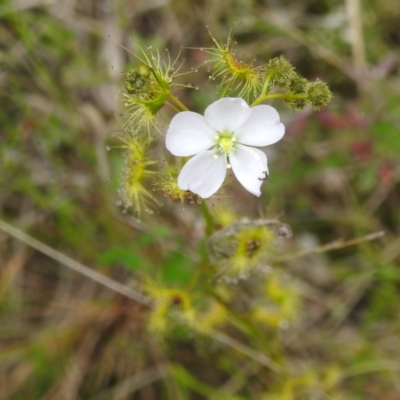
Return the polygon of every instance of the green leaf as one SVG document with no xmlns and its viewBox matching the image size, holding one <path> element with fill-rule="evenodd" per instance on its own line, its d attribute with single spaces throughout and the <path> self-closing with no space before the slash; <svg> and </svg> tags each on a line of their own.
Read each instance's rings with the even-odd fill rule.
<svg viewBox="0 0 400 400">
<path fill-rule="evenodd" d="M 98 262 L 105 266 L 109 266 L 113 264 L 117 263 L 121 264 L 130 269 L 137 270 L 143 269 L 145 265 L 145 262 L 141 255 L 137 253 L 133 250 L 128 248 L 120 247 L 116 247 L 103 252 L 98 258 Z"/>
<path fill-rule="evenodd" d="M 144 245 L 148 245 L 152 244 L 157 241 L 163 239 L 170 237 L 171 233 L 171 231 L 168 227 L 164 226 L 160 226 L 149 232 L 139 237 L 138 242 L 139 244 Z"/>
<path fill-rule="evenodd" d="M 170 284 L 188 284 L 190 280 L 193 273 L 192 265 L 191 261 L 182 254 L 178 252 L 172 252 L 167 258 L 164 263 L 162 274 L 163 282 Z"/>
</svg>

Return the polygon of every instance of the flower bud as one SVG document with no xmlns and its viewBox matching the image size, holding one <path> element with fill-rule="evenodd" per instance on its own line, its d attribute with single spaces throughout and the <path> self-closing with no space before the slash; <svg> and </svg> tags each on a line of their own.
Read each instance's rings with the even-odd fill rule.
<svg viewBox="0 0 400 400">
<path fill-rule="evenodd" d="M 271 86 L 282 87 L 288 87 L 293 79 L 297 75 L 294 71 L 295 68 L 293 66 L 284 56 L 280 56 L 272 59 L 266 64 L 266 79 L 269 79 Z"/>
<path fill-rule="evenodd" d="M 126 89 L 129 94 L 135 94 L 144 93 L 146 90 L 146 84 L 149 78 L 149 75 L 145 76 L 147 74 L 141 74 L 139 70 L 142 68 L 140 66 L 138 69 L 134 69 L 130 71 L 125 74 L 125 85 Z"/>
<path fill-rule="evenodd" d="M 138 74 L 144 79 L 146 79 L 150 77 L 151 71 L 149 67 L 145 65 L 140 65 L 137 70 Z"/>
<path fill-rule="evenodd" d="M 284 100 L 291 106 L 293 110 L 300 110 L 305 108 L 308 104 L 308 99 L 306 98 L 307 92 L 307 88 L 309 83 L 307 79 L 295 73 L 295 76 L 290 83 L 288 87 L 289 91 L 295 96 L 289 96 Z M 296 98 L 295 95 L 304 95 L 304 98 Z"/>
<path fill-rule="evenodd" d="M 306 91 L 309 97 L 308 97 L 307 101 L 315 110 L 319 110 L 326 106 L 332 99 L 333 95 L 326 83 L 318 79 L 313 82 L 309 82 L 307 86 Z"/>
</svg>

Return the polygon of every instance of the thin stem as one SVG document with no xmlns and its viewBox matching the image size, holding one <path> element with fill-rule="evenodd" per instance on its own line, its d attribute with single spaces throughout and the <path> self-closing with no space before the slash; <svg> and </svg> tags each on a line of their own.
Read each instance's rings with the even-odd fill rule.
<svg viewBox="0 0 400 400">
<path fill-rule="evenodd" d="M 200 279 L 204 271 L 204 269 L 202 265 L 200 265 L 197 269 L 190 282 L 187 288 L 188 293 L 189 292 L 193 290 L 196 286 Z"/>
<path fill-rule="evenodd" d="M 269 99 L 281 98 L 288 99 L 299 99 L 308 98 L 309 96 L 308 94 L 304 94 L 284 93 L 272 93 L 274 94 L 261 95 L 249 106 L 253 107 L 260 104 Z"/>
<path fill-rule="evenodd" d="M 212 216 L 205 201 L 202 201 L 201 205 L 201 209 L 206 226 L 206 236 L 208 237 L 213 233 L 214 229 L 214 221 Z"/>
<path fill-rule="evenodd" d="M 302 99 L 307 98 L 310 96 L 307 94 L 303 94 L 285 93 L 273 93 L 275 94 L 270 94 L 265 96 L 265 99 L 281 98 L 294 99 Z"/>
<path fill-rule="evenodd" d="M 341 240 L 336 241 L 320 246 L 314 248 L 301 251 L 296 253 L 274 258 L 273 261 L 276 262 L 281 262 L 302 257 L 311 254 L 322 253 L 328 251 L 339 249 L 346 247 L 356 245 L 368 241 L 374 240 L 383 236 L 386 233 L 383 231 L 379 231 L 374 233 L 368 234 L 362 237 L 352 239 L 345 242 Z"/>
<path fill-rule="evenodd" d="M 180 100 L 176 98 L 173 94 L 169 93 L 168 97 L 183 111 L 189 111 L 189 110 Z"/>
<path fill-rule="evenodd" d="M 257 105 L 258 105 L 265 101 L 265 99 L 267 95 L 269 83 L 272 76 L 272 73 L 270 73 L 266 78 L 261 92 L 257 99 L 250 105 L 251 107 Z"/>
<path fill-rule="evenodd" d="M 264 354 L 250 348 L 246 346 L 220 331 L 212 331 L 212 337 L 216 340 L 246 355 L 262 364 L 268 368 L 276 372 L 280 372 L 282 369 L 279 364 L 276 363 Z"/>
<path fill-rule="evenodd" d="M 257 105 L 261 104 L 266 100 L 266 96 L 260 95 L 254 102 L 250 104 L 250 107 L 253 107 Z"/>
<path fill-rule="evenodd" d="M 261 94 L 263 96 L 267 95 L 269 84 L 270 81 L 273 75 L 273 73 L 269 73 L 267 76 L 265 81 L 263 87 Z"/>
<path fill-rule="evenodd" d="M 174 111 L 176 111 L 177 113 L 181 111 L 174 105 L 170 103 L 167 103 L 169 107 L 170 106 Z"/>
<path fill-rule="evenodd" d="M 221 98 L 223 98 L 226 94 L 230 85 L 230 83 L 228 83 L 225 88 L 223 92 L 220 97 Z"/>
<path fill-rule="evenodd" d="M 365 46 L 364 37 L 363 33 L 362 24 L 361 11 L 360 0 L 345 0 L 349 26 L 348 25 L 349 31 L 350 40 L 352 48 L 352 56 L 354 65 L 362 70 L 366 69 L 367 61 L 366 63 Z"/>
<path fill-rule="evenodd" d="M 344 380 L 357 375 L 386 370 L 398 370 L 400 366 L 396 363 L 389 360 L 388 361 L 372 362 L 354 366 L 350 367 L 346 370 L 343 370 L 340 380 Z"/>
</svg>

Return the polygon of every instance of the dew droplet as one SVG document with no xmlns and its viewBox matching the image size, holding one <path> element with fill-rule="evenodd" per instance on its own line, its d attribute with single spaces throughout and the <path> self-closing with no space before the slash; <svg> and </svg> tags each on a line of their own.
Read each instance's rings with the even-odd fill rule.
<svg viewBox="0 0 400 400">
<path fill-rule="evenodd" d="M 109 151 L 111 150 L 111 147 L 110 146 L 106 146 L 106 150 Z"/>
</svg>

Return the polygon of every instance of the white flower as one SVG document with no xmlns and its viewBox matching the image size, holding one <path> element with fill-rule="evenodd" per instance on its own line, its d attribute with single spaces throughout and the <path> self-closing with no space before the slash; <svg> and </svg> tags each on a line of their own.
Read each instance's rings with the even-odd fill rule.
<svg viewBox="0 0 400 400">
<path fill-rule="evenodd" d="M 183 190 L 189 190 L 204 198 L 208 198 L 218 190 L 224 181 L 227 168 L 231 168 L 239 182 L 250 192 L 257 196 L 261 194 L 260 187 L 268 175 L 267 158 L 263 151 L 250 146 L 264 146 L 272 144 L 278 141 L 283 137 L 285 129 L 279 118 L 279 114 L 273 107 L 266 105 L 259 105 L 252 108 L 241 98 L 223 98 L 208 106 L 203 116 L 194 112 L 186 111 L 178 113 L 172 120 L 166 135 L 166 147 L 173 154 L 177 156 L 195 156 L 188 161 L 182 169 L 178 178 L 178 185 Z"/>
</svg>

